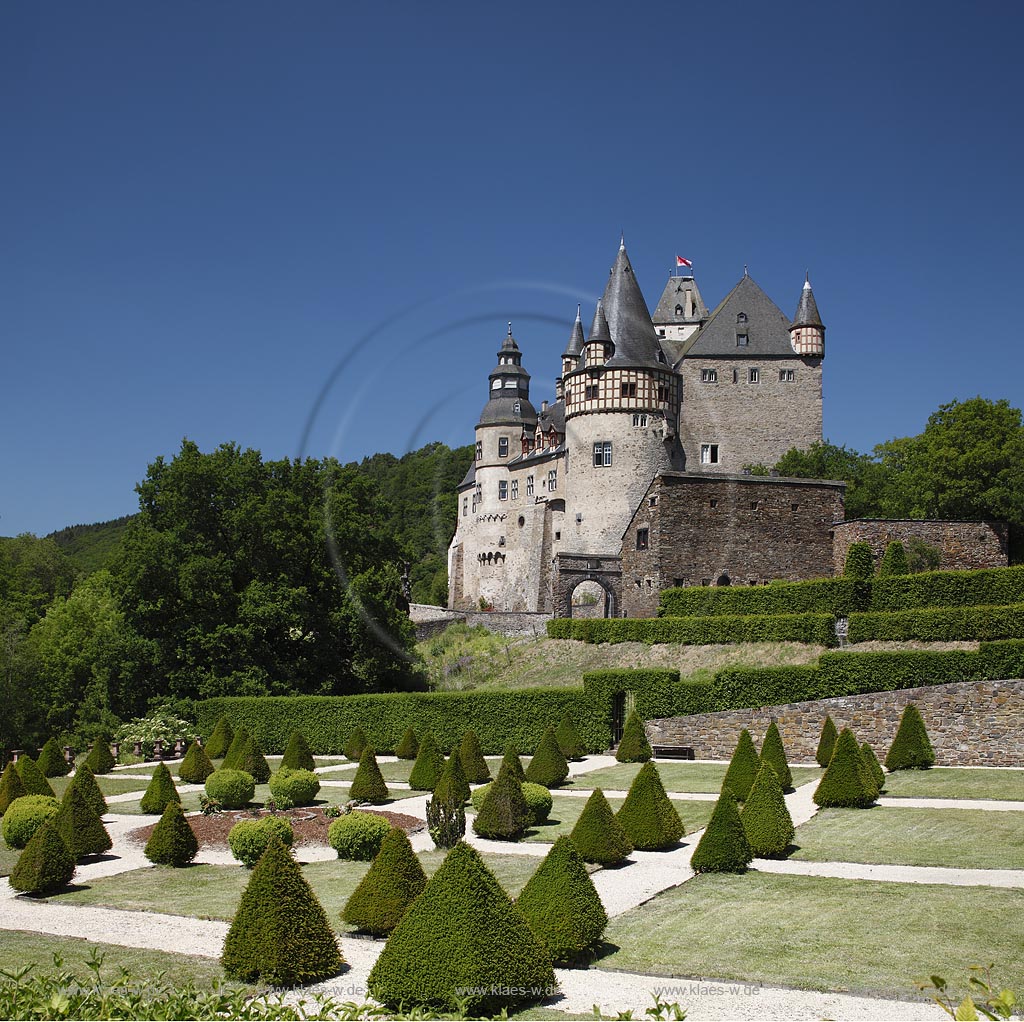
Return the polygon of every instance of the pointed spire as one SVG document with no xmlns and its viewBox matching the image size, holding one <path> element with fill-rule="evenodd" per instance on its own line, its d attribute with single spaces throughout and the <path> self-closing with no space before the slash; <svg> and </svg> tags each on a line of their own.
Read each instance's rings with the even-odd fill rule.
<svg viewBox="0 0 1024 1022">
<path fill-rule="evenodd" d="M 510 320 L 509 322 L 507 335 L 503 342 L 501 349 L 501 352 L 513 351 L 517 352 L 520 350 L 512 334 L 512 325 Z"/>
<path fill-rule="evenodd" d="M 805 278 L 797 310 L 792 322 L 791 328 L 810 326 L 824 329 L 809 280 L 809 271 Z"/>
<path fill-rule="evenodd" d="M 595 313 L 587 340 L 588 342 L 598 341 L 606 343 L 611 343 L 611 335 L 608 321 L 604 311 L 603 300 L 599 298 L 596 308 Z"/>
<path fill-rule="evenodd" d="M 625 252 L 624 234 L 623 230 L 620 234 L 620 243 L 619 250 Z"/>
<path fill-rule="evenodd" d="M 609 365 L 632 366 L 656 366 L 664 363 L 664 358 L 650 314 L 622 240 L 602 301 L 609 326 L 611 340 L 615 347 L 615 353 L 609 361 Z"/>
<path fill-rule="evenodd" d="M 581 308 L 578 304 L 576 317 L 567 346 L 563 354 L 563 358 L 578 358 L 582 353 L 585 342 L 581 319 Z"/>
</svg>

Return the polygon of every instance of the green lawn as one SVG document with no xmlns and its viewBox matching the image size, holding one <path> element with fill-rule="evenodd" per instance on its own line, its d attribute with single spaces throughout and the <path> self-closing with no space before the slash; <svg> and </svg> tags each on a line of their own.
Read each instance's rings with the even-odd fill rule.
<svg viewBox="0 0 1024 1022">
<path fill-rule="evenodd" d="M 721 789 L 728 764 L 669 762 L 656 764 L 665 789 L 672 792 L 718 793 Z M 628 790 L 642 764 L 617 764 L 580 775 L 567 785 L 576 788 L 591 789 L 599 787 L 606 790 Z M 795 786 L 820 777 L 822 771 L 817 768 L 793 767 L 792 772 Z"/>
<path fill-rule="evenodd" d="M 115 774 L 98 775 L 96 779 L 101 792 L 105 795 L 120 794 L 133 791 L 144 792 L 149 784 L 147 780 L 134 779 L 120 777 Z M 68 777 L 48 778 L 50 784 L 58 798 L 62 798 L 72 779 Z"/>
<path fill-rule="evenodd" d="M 178 869 L 155 867 L 97 879 L 86 885 L 52 896 L 49 900 L 62 904 L 98 905 L 129 910 L 161 912 L 207 919 L 231 920 L 251 872 L 240 866 L 202 865 Z M 338 913 L 369 867 L 370 863 L 332 860 L 304 865 L 303 872 L 331 919 L 332 925 L 340 931 L 344 929 Z M 484 855 L 485 861 L 511 896 L 516 896 L 542 861 L 530 855 Z M 427 874 L 432 874 L 443 861 L 444 853 L 436 851 L 421 854 L 420 859 Z"/>
<path fill-rule="evenodd" d="M 1024 908 L 1024 891 L 874 882 L 750 873 L 744 875 L 704 874 L 609 922 L 604 941 L 617 949 L 596 963 L 602 968 L 676 976 L 717 978 L 821 990 L 839 990 L 906 998 L 915 995 L 914 980 L 934 974 L 961 981 L 968 964 L 994 962 L 999 984 L 1018 991 L 1024 986 L 1024 946 L 1019 925 Z"/>
<path fill-rule="evenodd" d="M 559 795 L 554 792 L 552 811 L 547 822 L 531 829 L 524 840 L 534 842 L 554 842 L 558 837 L 569 834 L 575 825 L 587 802 L 587 798 L 575 796 Z M 672 800 L 683 821 L 686 834 L 691 834 L 705 826 L 714 807 L 714 803 L 708 801 Z M 614 811 L 619 809 L 625 799 L 608 799 Z"/>
<path fill-rule="evenodd" d="M 6 843 L 0 840 L 0 877 L 4 877 L 9 876 L 15 865 L 21 853 L 21 849 L 12 849 L 7 846 Z"/>
<path fill-rule="evenodd" d="M 815 861 L 840 861 L 965 868 L 1024 869 L 1024 812 L 959 809 L 874 808 L 868 810 L 848 809 L 824 809 L 797 830 L 795 844 L 800 848 L 791 858 Z"/>
<path fill-rule="evenodd" d="M 1024 801 L 1024 769 L 1010 769 L 932 768 L 928 770 L 905 770 L 887 774 L 884 795 L 896 797 L 994 799 Z"/>
</svg>

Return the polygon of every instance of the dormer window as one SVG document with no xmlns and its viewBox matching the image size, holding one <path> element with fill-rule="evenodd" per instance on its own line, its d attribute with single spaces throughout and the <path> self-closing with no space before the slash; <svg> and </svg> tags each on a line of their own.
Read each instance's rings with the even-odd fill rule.
<svg viewBox="0 0 1024 1022">
<path fill-rule="evenodd" d="M 497 390 L 502 388 L 502 381 L 499 379 L 495 379 L 492 383 L 492 390 Z"/>
<path fill-rule="evenodd" d="M 518 387 L 515 379 L 506 379 L 504 382 L 504 387 L 507 389 L 514 388 Z"/>
<path fill-rule="evenodd" d="M 746 324 L 748 321 L 747 313 L 741 312 L 737 315 L 736 324 Z"/>
<path fill-rule="evenodd" d="M 743 332 L 737 331 L 736 338 L 737 346 L 748 346 L 749 340 L 749 336 L 745 331 Z"/>
<path fill-rule="evenodd" d="M 682 305 L 677 304 L 675 308 L 675 315 L 681 318 L 684 314 L 684 311 Z"/>
<path fill-rule="evenodd" d="M 518 400 L 516 400 L 513 406 L 513 412 L 517 415 L 521 413 L 521 402 Z"/>
</svg>

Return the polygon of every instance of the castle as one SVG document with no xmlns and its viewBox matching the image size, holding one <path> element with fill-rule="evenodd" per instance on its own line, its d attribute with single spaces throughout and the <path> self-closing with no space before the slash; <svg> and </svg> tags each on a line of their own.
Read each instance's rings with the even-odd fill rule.
<svg viewBox="0 0 1024 1022">
<path fill-rule="evenodd" d="M 488 396 L 475 430 L 475 459 L 459 488 L 457 527 L 449 549 L 449 608 L 573 614 L 573 594 L 585 581 L 601 588 L 606 616 L 654 616 L 660 590 L 671 585 L 764 584 L 776 579 L 795 580 L 832 575 L 837 523 L 843 522 L 844 482 L 751 475 L 745 465 L 773 465 L 791 448 L 805 449 L 822 438 L 822 371 L 825 330 L 808 279 L 790 320 L 747 273 L 710 313 L 692 276 L 670 276 L 652 317 L 622 242 L 587 331 L 578 309 L 555 382 L 555 400 L 536 409 L 530 400 L 530 378 L 510 326 L 489 377 Z"/>
</svg>

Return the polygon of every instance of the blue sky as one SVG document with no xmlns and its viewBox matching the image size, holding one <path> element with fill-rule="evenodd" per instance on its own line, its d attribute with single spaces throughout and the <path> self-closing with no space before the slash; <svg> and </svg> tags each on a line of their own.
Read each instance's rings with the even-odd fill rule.
<svg viewBox="0 0 1024 1022">
<path fill-rule="evenodd" d="M 431 440 L 468 443 L 507 320 L 512 318 L 537 401 L 549 396 L 577 300 L 592 306 L 614 258 L 621 229 L 652 308 L 678 253 L 689 258 L 707 303 L 716 304 L 749 265 L 750 273 L 790 315 L 808 267 L 827 331 L 825 435 L 859 449 L 918 431 L 938 404 L 979 394 L 1021 405 L 1024 362 L 1018 337 L 1022 75 L 1018 52 L 1024 14 L 1015 3 L 443 4 L 38 2 L 15 0 L 0 12 L 0 337 L 3 371 L 0 429 L 0 534 L 49 530 L 135 511 L 134 486 L 157 454 L 173 455 L 186 435 L 207 449 L 230 439 L 274 457 L 333 454 L 346 461 L 383 449 L 398 453 Z"/>
</svg>

